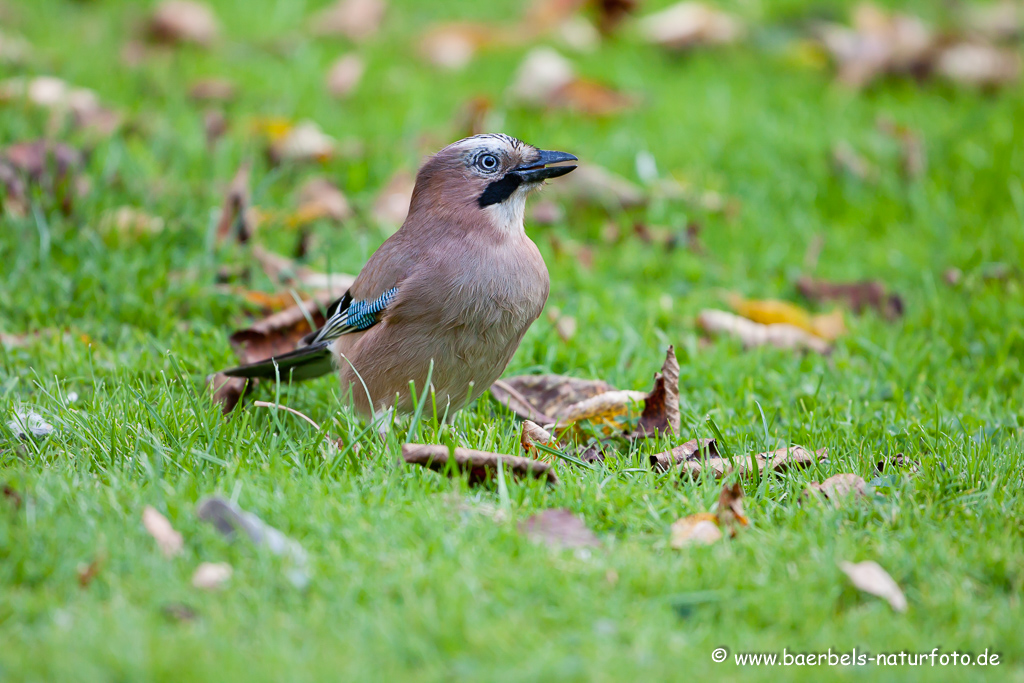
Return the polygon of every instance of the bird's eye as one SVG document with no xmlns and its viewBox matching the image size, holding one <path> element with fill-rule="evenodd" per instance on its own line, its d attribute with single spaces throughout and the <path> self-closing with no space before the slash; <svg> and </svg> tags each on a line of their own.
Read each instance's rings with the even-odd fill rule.
<svg viewBox="0 0 1024 683">
<path fill-rule="evenodd" d="M 486 154 L 479 158 L 478 163 L 481 168 L 487 171 L 494 171 L 498 166 L 498 159 L 494 155 Z"/>
</svg>

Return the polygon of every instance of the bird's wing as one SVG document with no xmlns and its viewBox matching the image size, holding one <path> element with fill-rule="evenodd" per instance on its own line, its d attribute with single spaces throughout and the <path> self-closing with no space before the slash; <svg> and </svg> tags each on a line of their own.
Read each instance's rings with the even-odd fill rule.
<svg viewBox="0 0 1024 683">
<path fill-rule="evenodd" d="M 364 300 L 353 300 L 350 291 L 328 308 L 328 318 L 321 328 L 307 337 L 309 345 L 333 340 L 345 334 L 367 330 L 378 322 L 382 314 L 398 293 L 398 287 L 392 287 L 374 299 Z"/>
</svg>

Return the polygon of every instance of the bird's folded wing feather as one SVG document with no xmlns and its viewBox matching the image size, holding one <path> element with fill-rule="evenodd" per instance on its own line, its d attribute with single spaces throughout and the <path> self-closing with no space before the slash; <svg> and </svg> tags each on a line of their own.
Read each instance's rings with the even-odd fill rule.
<svg viewBox="0 0 1024 683">
<path fill-rule="evenodd" d="M 329 316 L 323 327 L 307 337 L 309 345 L 316 344 L 321 342 L 334 340 L 342 335 L 366 330 L 379 322 L 381 315 L 398 294 L 398 287 L 392 287 L 384 292 L 374 299 L 366 300 L 353 300 L 349 292 L 328 309 Z"/>
</svg>

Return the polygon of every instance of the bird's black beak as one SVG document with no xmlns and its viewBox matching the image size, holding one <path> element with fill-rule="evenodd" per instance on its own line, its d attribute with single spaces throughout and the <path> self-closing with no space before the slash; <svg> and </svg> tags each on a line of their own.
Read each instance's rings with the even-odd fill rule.
<svg viewBox="0 0 1024 683">
<path fill-rule="evenodd" d="M 579 160 L 576 156 L 565 152 L 540 150 L 538 159 L 510 171 L 521 178 L 523 182 L 539 182 L 551 178 L 562 176 L 577 168 L 577 165 L 568 165 L 545 167 L 549 164 Z"/>
</svg>

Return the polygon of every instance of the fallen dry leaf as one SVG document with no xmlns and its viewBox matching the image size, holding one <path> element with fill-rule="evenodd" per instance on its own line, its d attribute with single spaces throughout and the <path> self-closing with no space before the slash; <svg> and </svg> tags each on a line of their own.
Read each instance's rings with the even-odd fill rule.
<svg viewBox="0 0 1024 683">
<path fill-rule="evenodd" d="M 226 102 L 234 99 L 236 95 L 237 89 L 234 82 L 223 78 L 206 78 L 193 82 L 189 88 L 189 97 L 193 100 L 199 102 Z"/>
<path fill-rule="evenodd" d="M 763 300 L 745 299 L 735 295 L 729 297 L 730 303 L 737 313 L 751 321 L 765 325 L 787 324 L 801 329 L 829 342 L 833 341 L 846 332 L 845 323 L 841 312 L 837 310 L 827 314 L 812 314 L 792 303 L 773 299 Z"/>
<path fill-rule="evenodd" d="M 828 455 L 827 449 L 820 449 L 814 453 L 799 446 L 793 446 L 753 456 L 759 473 L 763 473 L 766 469 L 777 472 L 784 472 L 790 469 L 807 467 L 827 459 Z M 752 456 L 744 454 L 735 456 L 731 459 L 720 457 L 710 457 L 699 460 L 688 459 L 680 462 L 680 471 L 696 479 L 706 470 L 711 472 L 717 479 L 736 470 L 741 476 L 751 473 L 751 462 Z"/>
<path fill-rule="evenodd" d="M 38 76 L 30 79 L 20 78 L 7 79 L 0 84 L 0 102 L 23 100 L 29 102 L 50 112 L 52 116 L 50 128 L 55 128 L 68 119 L 74 128 L 87 131 L 105 137 L 114 133 L 121 125 L 122 117 L 117 113 L 101 105 L 98 97 L 94 91 L 84 88 L 73 87 L 61 79 L 50 76 Z"/>
<path fill-rule="evenodd" d="M 928 70 L 936 39 L 932 31 L 918 18 L 904 14 L 890 14 L 872 4 L 862 3 L 854 9 L 851 28 L 832 24 L 820 26 L 819 37 L 837 64 L 840 81 L 852 87 L 862 87 L 881 75 L 892 74 L 922 73 Z"/>
<path fill-rule="evenodd" d="M 252 250 L 252 256 L 261 266 L 268 278 L 283 285 L 291 287 L 297 286 L 302 289 L 309 290 L 328 290 L 327 296 L 341 296 L 355 282 L 355 276 L 342 273 L 322 273 L 298 264 L 293 260 L 265 249 L 257 244 Z"/>
<path fill-rule="evenodd" d="M 729 531 L 730 536 L 736 536 L 738 526 L 749 526 L 749 521 L 745 514 L 742 501 L 744 493 L 740 482 L 736 481 L 731 484 L 723 484 L 715 513 L 718 526 Z"/>
<path fill-rule="evenodd" d="M 551 547 L 562 548 L 579 548 L 599 545 L 599 539 L 585 524 L 577 515 L 566 509 L 548 509 L 531 516 L 519 525 L 520 532 L 536 542 L 540 542 Z"/>
<path fill-rule="evenodd" d="M 841 569 L 849 578 L 851 582 L 857 589 L 885 599 L 896 612 L 906 612 L 908 606 L 906 598 L 896 582 L 892 578 L 880 565 L 872 561 L 853 563 L 843 560 L 839 565 Z"/>
<path fill-rule="evenodd" d="M 679 50 L 702 46 L 729 44 L 738 41 L 743 35 L 743 26 L 736 17 L 701 2 L 685 1 L 671 6 L 654 14 L 648 15 L 639 21 L 640 29 L 648 42 L 675 50 Z"/>
<path fill-rule="evenodd" d="M 311 18 L 310 26 L 313 33 L 320 36 L 341 35 L 355 41 L 364 41 L 379 31 L 388 5 L 382 0 L 336 0 L 338 1 L 317 13 Z"/>
<path fill-rule="evenodd" d="M 419 49 L 426 59 L 436 66 L 451 70 L 460 70 L 468 65 L 477 51 L 487 46 L 501 41 L 501 34 L 498 28 L 487 24 L 468 22 L 453 22 L 433 26 L 428 29 L 420 40 Z"/>
<path fill-rule="evenodd" d="M 549 424 L 555 421 L 554 415 L 571 405 L 614 389 L 610 384 L 600 380 L 584 380 L 561 375 L 526 375 L 506 378 L 496 381 L 489 390 L 496 401 L 509 408 L 521 418 L 531 420 L 541 424 Z"/>
<path fill-rule="evenodd" d="M 524 104 L 542 106 L 548 103 L 552 95 L 575 79 L 575 71 L 570 61 L 550 47 L 538 47 L 528 52 L 519 67 L 510 90 L 513 97 Z"/>
<path fill-rule="evenodd" d="M 215 590 L 221 588 L 231 577 L 233 573 L 232 567 L 226 563 L 218 563 L 202 562 L 195 570 L 192 577 L 192 585 L 196 588 L 204 590 Z"/>
<path fill-rule="evenodd" d="M 1021 58 L 1019 53 L 1012 49 L 1002 48 L 979 42 L 962 42 L 942 49 L 935 61 L 935 72 L 954 82 L 969 86 L 980 87 L 995 87 L 1012 83 L 1018 80 L 1021 72 Z"/>
<path fill-rule="evenodd" d="M 329 94 L 337 98 L 346 98 L 352 93 L 362 78 L 365 71 L 365 63 L 359 55 L 353 53 L 339 57 L 331 66 L 326 77 L 326 88 Z"/>
<path fill-rule="evenodd" d="M 262 360 L 294 350 L 300 339 L 313 330 L 307 320 L 308 315 L 317 329 L 324 324 L 325 318 L 322 312 L 338 295 L 338 290 L 318 292 L 300 306 L 296 305 L 257 322 L 245 329 L 233 333 L 229 339 L 242 365 Z"/>
<path fill-rule="evenodd" d="M 635 431 L 629 436 L 636 437 L 664 436 L 680 434 L 679 385 L 679 365 L 675 355 L 674 346 L 669 345 L 661 372 L 655 374 L 653 388 L 644 398 L 644 406 Z"/>
<path fill-rule="evenodd" d="M 315 220 L 326 218 L 340 223 L 349 219 L 354 215 L 345 194 L 332 181 L 325 177 L 315 177 L 307 180 L 300 188 L 298 194 L 298 200 L 299 206 L 296 212 L 288 218 L 288 223 L 293 226 L 305 225 Z"/>
<path fill-rule="evenodd" d="M 136 207 L 124 206 L 105 212 L 98 222 L 98 230 L 103 233 L 115 233 L 127 237 L 137 237 L 149 234 L 156 234 L 163 231 L 165 225 L 163 219 L 149 214 L 143 210 Z"/>
<path fill-rule="evenodd" d="M 521 440 L 521 444 L 525 453 L 534 458 L 550 461 L 550 455 L 536 448 L 536 443 L 553 448 L 558 448 L 559 444 L 556 438 L 549 432 L 539 425 L 529 420 L 522 421 Z"/>
<path fill-rule="evenodd" d="M 220 243 L 230 240 L 236 240 L 240 243 L 246 243 L 252 237 L 256 226 L 254 218 L 250 211 L 250 192 L 249 188 L 251 163 L 245 160 L 239 167 L 227 190 L 216 229 L 216 239 Z"/>
<path fill-rule="evenodd" d="M 679 549 L 692 544 L 710 545 L 722 539 L 723 535 L 717 523 L 716 516 L 712 513 L 699 513 L 679 519 L 670 526 L 670 544 L 672 548 Z"/>
<path fill-rule="evenodd" d="M 674 448 L 670 451 L 649 456 L 651 467 L 661 471 L 665 471 L 678 464 L 698 457 L 709 458 L 719 457 L 715 439 L 710 438 L 694 439 Z"/>
<path fill-rule="evenodd" d="M 723 537 L 723 528 L 732 538 L 736 535 L 740 526 L 749 526 L 749 521 L 745 515 L 742 502 L 743 489 L 739 481 L 732 484 L 723 484 L 715 512 L 694 514 L 678 520 L 672 524 L 670 542 L 672 548 L 678 549 L 691 544 L 713 544 Z"/>
<path fill-rule="evenodd" d="M 5 189 L 4 210 L 15 215 L 25 215 L 29 207 L 28 188 L 37 187 L 45 198 L 54 202 L 64 215 L 69 215 L 73 208 L 74 199 L 86 195 L 90 183 L 80 174 L 84 163 L 84 155 L 76 149 L 63 143 L 40 140 L 39 141 L 15 143 L 0 150 L 0 179 Z"/>
<path fill-rule="evenodd" d="M 408 212 L 415 183 L 415 177 L 406 170 L 400 170 L 392 175 L 388 182 L 376 197 L 371 212 L 374 219 L 379 225 L 393 229 L 397 229 L 404 222 Z"/>
<path fill-rule="evenodd" d="M 169 44 L 190 43 L 208 47 L 217 39 L 220 29 L 215 15 L 210 7 L 205 4 L 191 0 L 165 0 L 156 7 L 149 19 L 146 32 L 149 39 L 154 42 Z"/>
<path fill-rule="evenodd" d="M 866 482 L 862 477 L 849 473 L 843 473 L 827 478 L 822 483 L 810 482 L 808 491 L 814 494 L 819 494 L 838 508 L 849 497 L 863 498 L 866 494 Z"/>
<path fill-rule="evenodd" d="M 1002 0 L 994 3 L 966 3 L 960 6 L 962 15 L 961 20 L 970 33 L 995 42 L 1012 41 L 1024 35 L 1024 4 L 1018 0 Z"/>
<path fill-rule="evenodd" d="M 702 330 L 709 333 L 723 333 L 739 338 L 747 348 L 769 345 L 784 349 L 804 349 L 827 355 L 832 348 L 827 341 L 804 330 L 789 324 L 777 324 L 765 325 L 728 312 L 716 310 L 704 310 L 698 315 L 697 324 Z"/>
<path fill-rule="evenodd" d="M 265 522 L 253 513 L 243 510 L 231 501 L 216 496 L 201 500 L 197 506 L 197 517 L 211 524 L 223 535 L 229 539 L 233 539 L 240 533 L 256 546 L 267 548 L 273 554 L 285 558 L 289 565 L 286 575 L 290 582 L 298 588 L 304 588 L 310 581 L 308 555 L 302 546 L 279 530 Z"/>
<path fill-rule="evenodd" d="M 601 34 L 610 35 L 622 24 L 629 15 L 634 14 L 639 7 L 641 0 L 591 0 L 590 4 L 595 6 L 597 14 L 597 24 Z"/>
<path fill-rule="evenodd" d="M 147 506 L 143 509 L 142 521 L 146 530 L 156 541 L 161 551 L 166 558 L 172 558 L 181 552 L 183 548 L 183 536 L 173 528 L 171 524 L 161 513 L 151 506 Z"/>
<path fill-rule="evenodd" d="M 11 66 L 20 65 L 28 59 L 32 51 L 31 46 L 28 41 L 21 37 L 7 34 L 0 32 L 0 63 Z"/>
<path fill-rule="evenodd" d="M 543 478 L 550 484 L 557 484 L 559 480 L 550 464 L 521 457 L 456 447 L 451 454 L 447 445 L 413 444 L 405 444 L 402 449 L 403 457 L 406 463 L 424 466 L 439 472 L 445 472 L 451 458 L 455 471 L 469 471 L 469 484 L 478 484 L 494 478 L 498 470 L 498 460 L 502 461 L 505 472 L 516 478 L 526 477 Z"/>
<path fill-rule="evenodd" d="M 632 98 L 598 82 L 577 77 L 570 62 L 552 48 L 538 47 L 528 52 L 517 72 L 510 93 L 515 100 L 527 105 L 571 109 L 587 115 L 600 116 L 615 114 L 635 103 Z"/>
<path fill-rule="evenodd" d="M 802 296 L 815 303 L 830 302 L 839 302 L 849 307 L 854 313 L 859 314 L 868 308 L 872 308 L 889 320 L 893 320 L 902 316 L 904 311 L 902 299 L 896 294 L 890 294 L 884 284 L 877 280 L 867 280 L 852 282 L 835 282 L 813 278 L 809 276 L 802 276 L 797 282 L 797 288 Z"/>
<path fill-rule="evenodd" d="M 207 376 L 206 385 L 212 393 L 212 400 L 221 405 L 224 414 L 228 414 L 234 409 L 245 393 L 247 385 L 251 381 L 255 384 L 255 380 L 239 377 L 230 377 L 220 372 Z"/>
<path fill-rule="evenodd" d="M 272 163 L 276 164 L 286 162 L 325 162 L 334 156 L 336 148 L 336 142 L 332 137 L 324 133 L 316 123 L 307 120 L 299 122 L 293 126 L 287 126 L 272 135 L 267 151 L 269 157 Z"/>
</svg>

